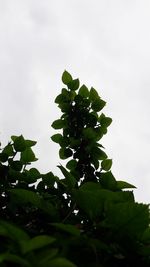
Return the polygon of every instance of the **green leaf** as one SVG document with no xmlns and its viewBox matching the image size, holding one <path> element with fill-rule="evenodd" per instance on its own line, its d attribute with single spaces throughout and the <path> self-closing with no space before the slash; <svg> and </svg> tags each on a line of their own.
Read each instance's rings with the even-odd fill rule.
<svg viewBox="0 0 150 267">
<path fill-rule="evenodd" d="M 6 236 L 13 240 L 17 242 L 20 242 L 20 240 L 28 240 L 29 238 L 28 234 L 24 231 L 15 225 L 11 223 L 4 221 L 0 220 L 0 236 Z"/>
<path fill-rule="evenodd" d="M 102 150 L 98 147 L 96 146 L 95 146 L 91 148 L 91 155 L 92 159 L 101 160 L 103 160 L 107 158 L 107 154 Z"/>
<path fill-rule="evenodd" d="M 81 140 L 76 138 L 70 137 L 69 139 L 69 143 L 67 145 L 70 143 L 70 147 L 72 148 L 76 148 L 76 147 L 80 146 L 81 142 Z"/>
<path fill-rule="evenodd" d="M 68 148 L 67 149 L 65 148 L 60 148 L 59 153 L 60 158 L 63 159 L 67 159 L 67 158 L 72 156 L 72 150 Z"/>
<path fill-rule="evenodd" d="M 76 180 L 73 175 L 69 172 L 61 165 L 59 165 L 58 168 L 60 169 L 64 176 L 66 180 L 66 182 L 69 188 L 72 189 L 76 184 Z"/>
<path fill-rule="evenodd" d="M 23 203 L 25 204 L 30 203 L 37 207 L 41 208 L 41 198 L 42 200 L 41 196 L 40 196 L 36 193 L 29 190 L 23 189 L 11 189 L 10 192 L 12 194 L 16 197 L 16 201 L 19 203 L 19 202 L 23 204 Z"/>
<path fill-rule="evenodd" d="M 96 170 L 99 168 L 99 160 L 93 157 L 91 158 L 91 162 L 94 166 Z"/>
<path fill-rule="evenodd" d="M 112 123 L 112 119 L 109 117 L 107 117 L 102 113 L 98 119 L 98 120 L 100 123 L 102 127 L 106 128 Z"/>
<path fill-rule="evenodd" d="M 92 192 L 99 190 L 101 190 L 101 185 L 99 183 L 91 182 L 87 182 L 83 184 L 83 185 L 79 188 L 83 190 L 94 191 Z"/>
<path fill-rule="evenodd" d="M 72 160 L 69 161 L 66 165 L 66 167 L 70 170 L 74 169 L 74 167 L 75 169 L 77 165 L 77 161 L 72 159 Z"/>
<path fill-rule="evenodd" d="M 83 187 L 82 185 L 79 190 L 74 190 L 73 195 L 77 204 L 89 217 L 92 220 L 101 215 L 101 214 L 103 210 L 103 203 L 101 200 L 101 190 L 99 186 L 99 184 L 97 187 L 93 185 L 92 187 L 86 186 L 86 182 Z"/>
<path fill-rule="evenodd" d="M 35 181 L 40 178 L 41 178 L 41 175 L 39 171 L 35 168 L 31 168 L 28 172 L 27 175 L 31 180 L 35 180 Z"/>
<path fill-rule="evenodd" d="M 0 161 L 2 162 L 6 162 L 8 159 L 8 154 L 2 152 L 1 154 L 0 152 Z"/>
<path fill-rule="evenodd" d="M 60 129 L 64 127 L 64 120 L 60 119 L 56 120 L 52 123 L 52 125 L 51 126 L 55 129 Z"/>
<path fill-rule="evenodd" d="M 106 104 L 106 102 L 99 98 L 96 98 L 98 99 L 94 100 L 91 106 L 92 109 L 96 112 L 98 112 L 102 110 Z"/>
<path fill-rule="evenodd" d="M 61 141 L 63 137 L 61 134 L 53 134 L 55 135 L 51 136 L 52 141 L 58 143 L 58 145 Z"/>
<path fill-rule="evenodd" d="M 75 79 L 73 80 L 67 84 L 67 85 L 69 89 L 74 91 L 78 89 L 80 84 L 79 79 Z"/>
<path fill-rule="evenodd" d="M 21 171 L 23 166 L 22 162 L 18 160 L 14 161 L 13 160 L 10 164 L 11 168 L 17 171 Z"/>
<path fill-rule="evenodd" d="M 80 87 L 79 94 L 80 95 L 85 98 L 88 98 L 89 96 L 89 92 L 88 88 L 84 85 L 83 85 Z"/>
<path fill-rule="evenodd" d="M 146 229 L 145 230 L 143 233 L 141 238 L 142 242 L 146 242 L 150 243 L 150 228 L 149 227 Z"/>
<path fill-rule="evenodd" d="M 143 232 L 149 225 L 149 209 L 148 205 L 141 204 L 129 202 L 125 202 L 123 203 L 119 203 L 114 205 L 110 205 L 107 211 L 106 218 L 108 224 L 111 225 L 111 228 L 115 229 L 118 237 L 121 236 L 129 236 L 131 240 L 132 238 L 134 241 L 135 237 L 136 237 L 140 236 Z"/>
<path fill-rule="evenodd" d="M 22 135 L 20 136 L 16 138 L 15 137 L 14 144 L 14 148 L 17 152 L 21 152 L 25 150 L 26 148 L 26 143 L 24 138 Z"/>
<path fill-rule="evenodd" d="M 68 260 L 64 258 L 57 258 L 55 259 L 54 259 L 49 262 L 49 266 L 56 267 L 77 267 L 77 266 Z"/>
<path fill-rule="evenodd" d="M 13 263 L 18 264 L 14 266 L 17 266 L 18 266 L 19 263 L 19 266 L 25 267 L 32 267 L 32 266 L 28 261 L 17 255 L 9 253 L 10 252 L 7 252 L 5 253 L 0 254 L 0 263 L 7 262 L 9 262 Z M 9 265 L 0 265 L 3 266 L 11 266 Z M 15 265 L 13 264 L 11 265 L 13 266 Z"/>
<path fill-rule="evenodd" d="M 34 153 L 30 147 L 27 148 L 23 151 L 21 153 L 21 161 L 25 164 L 27 164 L 34 161 L 37 161 L 37 158 L 36 158 Z"/>
<path fill-rule="evenodd" d="M 132 191 L 115 191 L 114 193 L 118 195 L 120 197 L 120 201 L 118 202 L 135 202 L 134 195 Z"/>
<path fill-rule="evenodd" d="M 50 187 L 53 187 L 56 181 L 56 183 L 57 183 L 59 179 L 57 176 L 53 176 L 55 175 L 51 172 L 49 172 L 47 173 L 42 175 L 42 180 L 44 183 L 46 185 Z"/>
<path fill-rule="evenodd" d="M 25 140 L 26 146 L 27 147 L 31 147 L 35 145 L 36 145 L 37 142 L 32 140 Z"/>
<path fill-rule="evenodd" d="M 70 73 L 65 70 L 62 75 L 62 82 L 67 85 L 68 83 L 72 81 L 72 77 Z"/>
<path fill-rule="evenodd" d="M 97 136 L 93 128 L 89 127 L 84 129 L 83 130 L 83 134 L 84 138 L 91 140 L 97 139 L 96 138 Z"/>
<path fill-rule="evenodd" d="M 3 153 L 7 154 L 9 156 L 14 156 L 14 152 L 13 149 L 12 144 L 9 143 L 8 146 L 7 144 L 3 150 Z"/>
<path fill-rule="evenodd" d="M 38 255 L 36 254 L 37 255 L 38 267 L 49 267 L 50 265 L 50 261 L 56 257 L 58 253 L 58 249 L 54 248 L 49 248 L 47 249 L 42 250 L 39 252 L 38 250 Z"/>
<path fill-rule="evenodd" d="M 52 225 L 58 229 L 59 229 L 65 232 L 75 236 L 80 236 L 80 232 L 79 229 L 78 229 L 73 225 L 69 224 L 57 223 L 51 223 L 51 225 Z"/>
<path fill-rule="evenodd" d="M 117 181 L 117 188 L 120 189 L 126 189 L 133 188 L 131 189 L 136 188 L 135 186 L 131 184 L 124 181 Z"/>
<path fill-rule="evenodd" d="M 60 139 L 60 143 L 59 143 L 61 147 L 65 148 L 66 147 L 70 144 L 70 141 L 68 137 L 63 136 L 63 137 L 64 138 Z"/>
<path fill-rule="evenodd" d="M 106 171 L 109 171 L 112 165 L 112 159 L 106 159 L 102 161 L 101 164 L 101 168 Z"/>
<path fill-rule="evenodd" d="M 14 142 L 17 137 L 18 139 L 18 136 L 12 135 L 11 138 L 13 142 Z"/>
<path fill-rule="evenodd" d="M 112 190 L 113 191 L 117 189 L 117 182 L 115 178 L 111 172 L 112 171 L 108 171 L 110 172 L 102 173 L 101 172 L 100 183 L 104 189 Z"/>
<path fill-rule="evenodd" d="M 99 96 L 96 90 L 92 87 L 90 90 L 90 93 L 89 97 L 91 101 L 95 101 L 98 97 L 99 99 Z"/>
<path fill-rule="evenodd" d="M 34 237 L 31 239 L 30 240 L 21 242 L 22 252 L 24 254 L 28 253 L 29 252 L 33 251 L 37 249 L 40 249 L 44 247 L 53 243 L 56 239 L 53 237 L 45 235 L 40 235 L 35 237 Z"/>
</svg>

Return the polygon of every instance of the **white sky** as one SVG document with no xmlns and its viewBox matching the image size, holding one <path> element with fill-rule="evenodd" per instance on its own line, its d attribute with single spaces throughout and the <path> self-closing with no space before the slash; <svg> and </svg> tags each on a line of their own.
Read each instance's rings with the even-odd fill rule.
<svg viewBox="0 0 150 267">
<path fill-rule="evenodd" d="M 95 87 L 107 104 L 104 113 L 113 118 L 113 122 L 106 137 L 101 140 L 106 149 L 106 153 L 114 160 L 112 170 L 117 180 L 125 180 L 136 185 L 135 195 L 137 201 L 150 203 L 150 125 L 149 121 L 150 109 L 150 20 L 150 0 L 94 0 L 90 1 L 80 0 L 17 0 L 0 0 L 0 118 L 0 139 L 4 145 L 10 140 L 10 136 L 23 134 L 25 138 L 37 140 L 38 144 L 35 148 L 36 154 L 39 160 L 35 165 L 43 172 L 52 170 L 55 174 L 59 173 L 56 167 L 60 161 L 58 155 L 58 146 L 49 139 L 54 132 L 50 125 L 60 114 L 54 102 L 55 97 L 59 94 L 62 86 L 61 79 L 62 72 L 66 69 L 76 78 L 80 78 L 81 83 Z"/>
</svg>

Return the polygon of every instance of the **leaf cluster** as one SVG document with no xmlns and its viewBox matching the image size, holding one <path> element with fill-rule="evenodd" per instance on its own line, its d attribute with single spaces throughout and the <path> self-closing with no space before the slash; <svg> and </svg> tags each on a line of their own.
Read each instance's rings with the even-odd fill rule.
<svg viewBox="0 0 150 267">
<path fill-rule="evenodd" d="M 37 143 L 31 140 L 27 140 L 22 136 L 12 136 L 10 142 L 4 147 L 0 149 L 0 239 L 1 243 L 0 250 L 0 266 L 19 266 L 36 267 L 51 266 L 55 267 L 96 266 L 104 267 L 131 266 L 150 266 L 150 229 L 149 206 L 135 202 L 133 192 L 134 186 L 124 181 L 117 181 L 111 170 L 113 159 L 109 159 L 101 142 L 102 137 L 107 133 L 107 129 L 113 120 L 103 114 L 102 110 L 106 104 L 93 87 L 89 89 L 84 85 L 80 85 L 79 79 L 74 79 L 66 70 L 61 77 L 65 86 L 55 100 L 62 113 L 61 117 L 53 122 L 52 127 L 59 131 L 50 138 L 59 145 L 59 153 L 60 159 L 68 159 L 66 166 L 58 165 L 63 177 L 58 177 L 51 172 L 42 174 L 35 168 L 31 167 L 32 163 L 37 160 L 32 147 Z"/>
</svg>

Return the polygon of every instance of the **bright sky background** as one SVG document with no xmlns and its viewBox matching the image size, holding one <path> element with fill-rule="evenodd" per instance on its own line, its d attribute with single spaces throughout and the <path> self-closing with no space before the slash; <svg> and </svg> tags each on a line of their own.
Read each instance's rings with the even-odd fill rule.
<svg viewBox="0 0 150 267">
<path fill-rule="evenodd" d="M 55 174 L 59 173 L 56 167 L 60 161 L 58 155 L 58 145 L 52 142 L 49 137 L 55 132 L 50 126 L 53 121 L 58 118 L 60 114 L 54 102 L 55 97 L 59 94 L 62 87 L 61 78 L 62 72 L 66 69 L 76 78 L 80 78 L 81 83 L 85 83 L 89 87 L 93 86 L 107 103 L 104 113 L 113 118 L 113 122 L 106 137 L 101 140 L 106 149 L 106 152 L 113 161 L 113 173 L 117 180 L 124 180 L 136 185 L 138 189 L 135 190 L 136 201 L 150 203 L 150 97 L 150 0 L 94 0 L 90 1 L 80 0 L 0 0 L 0 139 L 3 145 L 7 143 L 11 135 L 18 135 L 23 134 L 25 138 L 39 141 L 34 150 L 39 160 L 35 165 L 43 172 L 52 170 Z"/>
</svg>

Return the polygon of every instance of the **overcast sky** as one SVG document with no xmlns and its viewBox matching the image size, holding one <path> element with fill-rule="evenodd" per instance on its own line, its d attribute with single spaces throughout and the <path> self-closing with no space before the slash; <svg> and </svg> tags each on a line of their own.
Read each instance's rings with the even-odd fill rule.
<svg viewBox="0 0 150 267">
<path fill-rule="evenodd" d="M 136 201 L 150 203 L 150 124 L 149 120 L 150 112 L 150 12 L 150 0 L 94 0 L 90 1 L 80 0 L 0 0 L 0 139 L 4 145 L 10 140 L 10 136 L 23 134 L 25 138 L 39 141 L 34 150 L 39 160 L 35 165 L 43 172 L 52 170 L 55 174 L 59 173 L 56 167 L 60 161 L 58 155 L 58 146 L 49 139 L 54 132 L 50 125 L 60 114 L 58 109 L 54 102 L 55 97 L 59 94 L 62 87 L 61 78 L 62 73 L 66 68 L 74 78 L 80 78 L 81 83 L 85 83 L 89 87 L 93 86 L 107 103 L 104 113 L 114 119 L 106 137 L 101 140 L 106 149 L 106 153 L 114 160 L 112 170 L 117 180 L 124 180 L 136 185 L 138 189 L 135 190 Z"/>
</svg>

